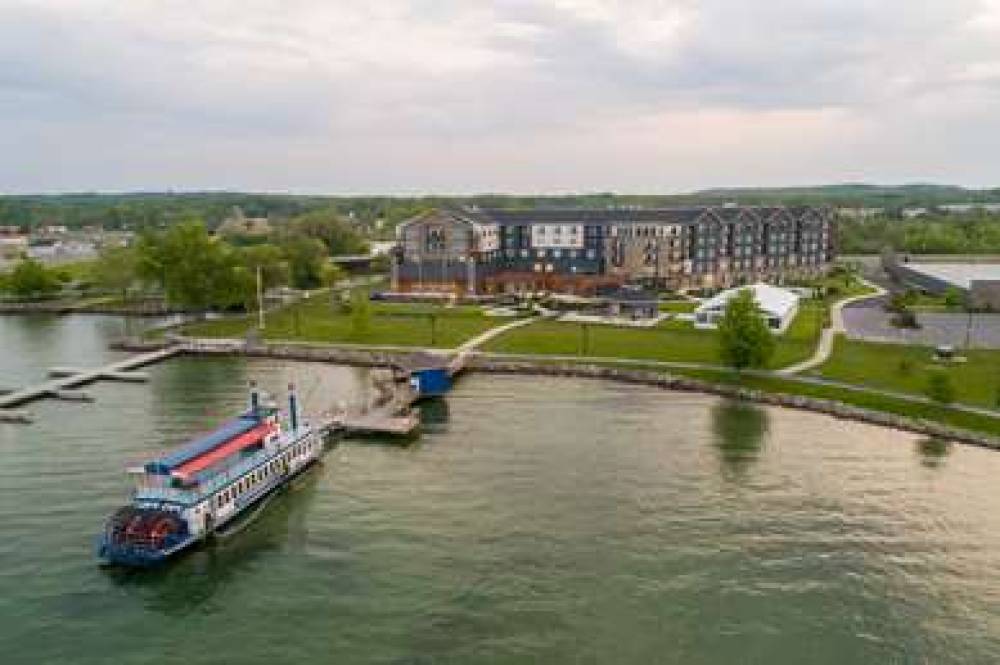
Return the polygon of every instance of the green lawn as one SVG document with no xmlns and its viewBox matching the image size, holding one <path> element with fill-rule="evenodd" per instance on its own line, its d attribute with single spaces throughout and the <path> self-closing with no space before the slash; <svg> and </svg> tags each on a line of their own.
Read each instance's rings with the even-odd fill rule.
<svg viewBox="0 0 1000 665">
<path fill-rule="evenodd" d="M 443 308 L 431 305 L 380 303 L 371 303 L 371 314 L 367 331 L 357 332 L 351 315 L 335 311 L 331 305 L 329 296 L 317 296 L 309 300 L 267 315 L 264 338 L 272 340 L 412 346 L 430 346 L 442 348 L 452 348 L 480 333 L 507 321 L 484 317 L 476 307 Z M 185 334 L 210 337 L 243 337 L 250 326 L 256 325 L 256 315 L 251 316 L 192 324 L 180 330 Z M 435 319 L 432 332 L 432 314 Z"/>
<path fill-rule="evenodd" d="M 825 302 L 817 300 L 803 300 L 800 304 L 799 311 L 784 335 L 778 337 L 778 342 L 774 356 L 770 365 L 773 368 L 785 367 L 805 360 L 811 357 L 815 350 L 827 317 L 828 307 Z"/>
<path fill-rule="evenodd" d="M 690 322 L 669 320 L 652 329 L 642 329 L 597 325 L 583 326 L 577 323 L 563 323 L 551 321 L 541 321 L 508 332 L 489 342 L 483 350 L 504 353 L 550 355 L 573 355 L 675 362 L 720 363 L 718 333 L 712 330 L 697 330 Z M 776 351 L 769 367 L 779 368 L 807 359 L 813 354 L 823 318 L 822 305 L 815 301 L 803 303 L 798 315 L 785 335 L 777 337 Z"/>
<path fill-rule="evenodd" d="M 968 357 L 965 363 L 941 363 L 933 361 L 933 349 L 926 347 L 853 341 L 838 335 L 831 359 L 817 370 L 825 377 L 851 383 L 913 394 L 924 394 L 930 370 L 942 369 L 949 375 L 956 390 L 957 401 L 978 406 L 996 407 L 1000 383 L 1000 350 L 982 350 L 960 351 L 959 354 Z"/>
<path fill-rule="evenodd" d="M 718 383 L 734 384 L 769 392 L 792 394 L 837 401 L 868 409 L 938 422 L 951 426 L 985 433 L 1000 437 L 1000 417 L 996 418 L 954 410 L 945 406 L 918 403 L 835 386 L 816 385 L 790 379 L 771 377 L 737 376 L 730 372 L 706 370 L 671 370 L 671 372 Z"/>
</svg>

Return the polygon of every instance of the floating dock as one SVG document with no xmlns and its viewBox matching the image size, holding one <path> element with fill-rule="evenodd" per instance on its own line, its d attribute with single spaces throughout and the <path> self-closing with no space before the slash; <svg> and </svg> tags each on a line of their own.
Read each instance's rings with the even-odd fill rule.
<svg viewBox="0 0 1000 665">
<path fill-rule="evenodd" d="M 72 368 L 52 368 L 49 373 L 54 379 L 0 396 L 0 411 L 25 404 L 40 399 L 51 397 L 62 399 L 84 400 L 84 394 L 71 390 L 101 380 L 128 381 L 140 382 L 149 379 L 144 373 L 131 371 L 137 368 L 152 364 L 181 353 L 184 349 L 179 344 L 150 352 L 136 355 L 100 368 L 79 370 Z"/>
<path fill-rule="evenodd" d="M 336 416 L 324 420 L 322 428 L 329 433 L 341 432 L 350 435 L 410 436 L 420 429 L 420 420 L 413 409 L 415 403 L 423 399 L 444 396 L 450 389 L 454 377 L 462 371 L 470 354 L 469 349 L 460 349 L 458 354 L 420 352 L 382 359 L 381 364 L 392 369 L 386 376 L 373 376 L 376 399 L 352 409 L 342 408 Z M 33 420 L 31 414 L 13 408 L 41 399 L 87 402 L 93 401 L 93 396 L 78 388 L 100 380 L 135 382 L 148 381 L 148 374 L 134 370 L 185 353 L 203 354 L 230 353 L 242 350 L 229 344 L 204 345 L 197 341 L 184 341 L 141 353 L 96 369 L 61 366 L 48 369 L 49 380 L 33 386 L 5 393 L 0 390 L 0 422 L 29 423 Z"/>
</svg>

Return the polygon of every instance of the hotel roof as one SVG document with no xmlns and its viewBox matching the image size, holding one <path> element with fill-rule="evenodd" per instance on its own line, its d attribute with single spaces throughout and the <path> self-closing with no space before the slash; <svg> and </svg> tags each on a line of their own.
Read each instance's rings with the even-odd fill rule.
<svg viewBox="0 0 1000 665">
<path fill-rule="evenodd" d="M 644 223 L 693 224 L 706 213 L 710 212 L 723 221 L 735 221 L 742 212 L 764 219 L 782 212 L 797 216 L 816 209 L 802 206 L 790 207 L 724 206 L 691 206 L 686 207 L 652 208 L 565 208 L 511 210 L 505 209 L 464 209 L 459 214 L 482 223 L 494 223 L 504 225 L 520 225 L 553 223 L 562 224 Z"/>
</svg>

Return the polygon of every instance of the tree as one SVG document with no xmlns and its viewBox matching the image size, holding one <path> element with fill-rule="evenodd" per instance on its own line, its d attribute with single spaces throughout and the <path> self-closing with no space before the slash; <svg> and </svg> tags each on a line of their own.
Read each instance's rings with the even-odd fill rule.
<svg viewBox="0 0 1000 665">
<path fill-rule="evenodd" d="M 214 308 L 227 309 L 244 305 L 253 299 L 254 278 L 240 262 L 236 251 L 225 243 L 209 236 L 203 222 L 192 220 L 177 225 L 161 233 L 144 233 L 136 245 L 138 272 L 140 278 L 160 286 L 168 302 L 192 309 L 202 311 Z"/>
<path fill-rule="evenodd" d="M 291 235 L 284 240 L 281 247 L 282 254 L 287 262 L 291 284 L 295 287 L 301 289 L 311 289 L 323 285 L 324 273 L 327 257 L 325 247 L 321 241 L 302 235 Z"/>
<path fill-rule="evenodd" d="M 61 290 L 61 284 L 56 273 L 37 261 L 29 258 L 25 258 L 17 264 L 5 281 L 5 288 L 10 292 L 19 297 L 45 297 Z"/>
<path fill-rule="evenodd" d="M 718 325 L 721 355 L 725 363 L 738 371 L 748 368 L 765 366 L 775 351 L 775 341 L 759 311 L 759 307 L 751 290 L 743 289 L 728 301 L 724 314 Z"/>
<path fill-rule="evenodd" d="M 342 268 L 331 263 L 324 263 L 321 273 L 321 282 L 324 287 L 332 287 L 345 278 L 345 273 Z"/>
<path fill-rule="evenodd" d="M 127 300 L 128 290 L 135 282 L 137 278 L 137 257 L 134 249 L 122 247 L 115 247 L 102 250 L 91 270 L 91 277 L 96 285 L 109 290 L 120 291 L 123 300 Z"/>
<path fill-rule="evenodd" d="M 933 401 L 943 404 L 950 404 L 955 400 L 956 392 L 950 377 L 945 371 L 939 370 L 931 372 L 928 377 L 925 392 Z"/>
<path fill-rule="evenodd" d="M 350 223 L 345 220 L 332 208 L 325 208 L 301 215 L 291 220 L 291 230 L 293 234 L 298 234 L 320 241 L 324 244 L 326 253 L 331 256 L 364 253 L 367 249 L 364 242 Z"/>
<path fill-rule="evenodd" d="M 944 302 L 947 308 L 952 309 L 958 309 L 964 305 L 964 297 L 961 291 L 954 287 L 949 287 L 944 294 Z"/>
<path fill-rule="evenodd" d="M 259 269 L 263 288 L 267 289 L 288 284 L 290 275 L 290 268 L 289 264 L 280 248 L 269 244 L 262 244 L 243 247 L 238 250 L 240 262 L 251 274 L 255 281 Z"/>
<path fill-rule="evenodd" d="M 369 294 L 367 290 L 362 288 L 357 288 L 352 292 L 351 299 L 351 317 L 352 333 L 355 338 L 360 338 L 366 336 L 370 329 L 371 315 L 371 310 Z"/>
</svg>

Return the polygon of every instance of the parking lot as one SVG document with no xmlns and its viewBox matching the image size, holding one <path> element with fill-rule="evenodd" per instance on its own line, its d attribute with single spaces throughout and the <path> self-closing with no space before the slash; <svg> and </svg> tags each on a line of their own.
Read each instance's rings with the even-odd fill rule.
<svg viewBox="0 0 1000 665">
<path fill-rule="evenodd" d="M 950 345 L 965 348 L 967 341 L 972 348 L 1000 349 L 1000 314 L 974 314 L 970 316 L 964 313 L 917 312 L 917 320 L 921 327 L 917 329 L 904 329 L 893 326 L 890 321 L 891 315 L 883 309 L 884 299 L 880 298 L 855 303 L 846 307 L 842 312 L 849 339 L 877 342 L 916 344 L 930 346 Z"/>
</svg>

